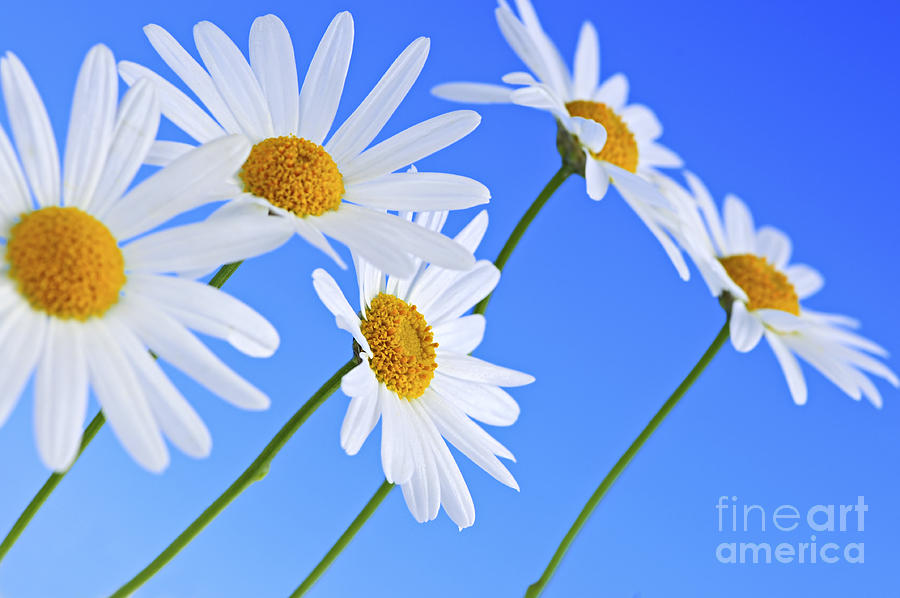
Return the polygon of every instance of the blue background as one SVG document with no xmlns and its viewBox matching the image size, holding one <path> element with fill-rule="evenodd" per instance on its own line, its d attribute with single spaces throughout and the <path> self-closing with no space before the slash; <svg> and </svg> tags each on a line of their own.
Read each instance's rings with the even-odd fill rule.
<svg viewBox="0 0 900 598">
<path fill-rule="evenodd" d="M 444 514 L 428 525 L 417 525 L 396 490 L 312 592 L 312 596 L 520 596 L 537 575 L 596 484 L 701 354 L 721 326 L 723 314 L 698 277 L 682 284 L 652 238 L 614 193 L 598 205 L 586 198 L 583 180 L 572 177 L 547 206 L 513 256 L 489 310 L 488 334 L 477 355 L 536 375 L 535 385 L 514 391 L 523 411 L 515 427 L 490 430 L 516 454 L 521 494 L 507 489 L 460 457 L 477 509 L 476 525 L 460 533 Z M 679 152 L 718 198 L 733 191 L 750 203 L 758 223 L 775 225 L 792 234 L 796 260 L 816 265 L 828 283 L 808 306 L 851 314 L 864 321 L 863 333 L 894 350 L 898 348 L 897 269 L 898 62 L 898 10 L 895 2 L 589 2 L 536 0 L 540 17 L 570 62 L 581 21 L 591 18 L 600 32 L 604 76 L 623 70 L 632 80 L 632 100 L 651 105 L 667 128 L 662 142 Z M 794 406 L 772 353 L 765 345 L 744 356 L 727 346 L 614 487 L 558 570 L 546 596 L 900 596 L 896 572 L 900 508 L 897 392 L 884 383 L 885 409 L 852 401 L 808 367 L 809 404 Z M 270 318 L 282 334 L 282 347 L 270 360 L 252 360 L 218 343 L 212 346 L 236 369 L 270 394 L 274 404 L 267 413 L 241 413 L 177 374 L 175 379 L 212 429 L 213 456 L 198 462 L 177 454 L 162 477 L 146 473 L 129 459 L 105 428 L 0 566 L 0 597 L 99 596 L 112 591 L 147 563 L 243 469 L 284 421 L 350 353 L 350 343 L 315 297 L 308 274 L 328 259 L 295 239 L 280 251 L 245 264 L 226 287 Z M 0 23 L 0 47 L 15 51 L 29 68 L 45 100 L 60 141 L 64 138 L 77 69 L 88 47 L 103 40 L 122 59 L 136 60 L 172 77 L 141 34 L 141 25 L 156 21 L 192 50 L 191 26 L 200 19 L 214 20 L 245 49 L 252 18 L 271 11 L 288 23 L 303 70 L 334 13 L 350 8 L 356 21 L 355 51 L 338 119 L 348 115 L 405 45 L 419 35 L 432 36 L 432 52 L 419 82 L 387 127 L 386 135 L 455 106 L 429 96 L 431 86 L 449 80 L 495 81 L 521 66 L 496 29 L 490 0 L 433 3 L 348 1 L 339 2 L 158 2 L 6 3 Z M 339 392 L 318 411 L 275 461 L 268 477 L 248 491 L 137 595 L 145 597 L 284 596 L 300 582 L 381 482 L 377 432 L 356 458 L 342 454 L 337 436 L 347 401 Z M 470 175 L 492 189 L 491 226 L 479 256 L 493 259 L 518 217 L 558 166 L 551 117 L 521 107 L 483 107 L 483 124 L 473 135 L 418 166 Z M 838 542 L 865 541 L 865 565 L 723 565 L 715 560 L 720 541 L 807 542 L 809 532 L 717 533 L 715 504 L 721 494 L 765 506 L 852 503 L 863 494 L 869 507 L 864 533 L 834 534 Z M 47 475 L 35 454 L 29 393 L 0 433 L 0 527 L 4 533 Z M 357 293 L 351 272 L 335 272 L 350 297 Z M 456 230 L 474 213 L 453 215 L 448 228 Z"/>
</svg>

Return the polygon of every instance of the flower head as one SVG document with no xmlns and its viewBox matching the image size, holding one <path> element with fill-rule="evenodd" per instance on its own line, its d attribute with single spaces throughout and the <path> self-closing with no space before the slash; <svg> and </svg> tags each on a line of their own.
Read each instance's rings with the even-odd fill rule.
<svg viewBox="0 0 900 598">
<path fill-rule="evenodd" d="M 793 400 L 799 405 L 807 401 L 806 382 L 795 355 L 801 357 L 854 399 L 860 399 L 863 395 L 879 408 L 882 403 L 881 394 L 866 373 L 882 377 L 897 387 L 898 379 L 892 371 L 871 355 L 886 357 L 887 351 L 850 330 L 859 326 L 855 320 L 839 315 L 814 311 L 806 308 L 802 302 L 816 293 L 825 283 L 820 273 L 807 265 L 790 263 L 792 244 L 786 234 L 772 227 L 756 228 L 750 211 L 740 199 L 732 195 L 725 197 L 723 218 L 699 177 L 685 172 L 690 191 L 667 177 L 659 175 L 657 180 L 663 192 L 678 209 L 682 222 L 678 239 L 693 260 L 713 295 L 723 299 L 731 309 L 730 332 L 732 344 L 740 353 L 752 350 L 764 336 L 773 350 L 787 380 Z"/>
<path fill-rule="evenodd" d="M 119 104 L 115 60 L 106 46 L 95 46 L 88 54 L 78 76 L 62 170 L 46 109 L 27 71 L 12 53 L 0 59 L 0 78 L 16 149 L 0 127 L 0 234 L 6 245 L 0 268 L 0 424 L 4 423 L 34 373 L 35 427 L 39 455 L 49 468 L 65 471 L 77 454 L 91 388 L 112 428 L 128 452 L 144 467 L 159 472 L 169 463 L 163 435 L 191 456 L 206 456 L 212 447 L 208 429 L 149 353 L 148 349 L 226 400 L 246 409 L 266 409 L 268 398 L 229 369 L 190 332 L 189 328 L 227 341 L 247 355 L 270 356 L 279 345 L 278 333 L 262 316 L 229 295 L 185 276 L 273 249 L 258 228 L 225 217 L 216 223 L 194 223 L 151 232 L 172 217 L 201 205 L 226 198 L 229 188 L 220 183 L 249 155 L 249 143 L 232 135 L 192 150 L 127 192 L 156 134 L 160 114 L 154 88 L 145 81 L 136 82 Z"/>
<path fill-rule="evenodd" d="M 509 45 L 531 72 L 510 72 L 502 78 L 503 82 L 518 88 L 482 83 L 448 83 L 439 85 L 431 91 L 439 97 L 455 101 L 473 103 L 512 103 L 548 111 L 557 119 L 561 134 L 567 137 L 563 159 L 584 175 L 588 196 L 598 201 L 605 196 L 610 182 L 658 240 L 683 279 L 689 276 L 687 265 L 668 232 L 676 224 L 667 201 L 648 180 L 658 167 L 670 168 L 683 165 L 678 155 L 656 142 L 662 134 L 662 126 L 653 112 L 646 106 L 627 103 L 628 82 L 624 74 L 615 74 L 601 84 L 599 77 L 599 43 L 595 28 L 588 21 L 582 25 L 571 74 L 556 46 L 543 29 L 530 0 L 516 0 L 518 18 L 505 0 L 501 0 L 495 12 L 500 30 Z M 568 148 L 575 148 L 572 156 Z"/>
<path fill-rule="evenodd" d="M 467 269 L 475 262 L 471 254 L 442 235 L 414 225 L 387 211 L 461 209 L 488 202 L 490 195 L 484 186 L 470 178 L 444 173 L 400 173 L 396 171 L 461 139 L 477 126 L 481 118 L 472 110 L 446 113 L 409 128 L 369 148 L 418 77 L 429 51 L 428 38 L 415 39 L 398 57 L 372 91 L 346 121 L 329 136 L 342 93 L 353 44 L 354 28 L 350 13 L 342 12 L 329 24 L 300 86 L 290 35 L 282 21 L 272 14 L 257 18 L 251 27 L 249 62 L 228 36 L 209 21 L 199 22 L 193 32 L 203 67 L 165 30 L 150 24 L 144 30 L 155 50 L 203 104 L 205 110 L 170 83 L 143 66 L 127 61 L 119 64 L 121 75 L 129 84 L 144 76 L 158 88 L 163 114 L 200 144 L 230 133 L 244 135 L 253 146 L 248 159 L 233 172 L 234 199 L 222 211 L 264 221 L 269 227 L 268 235 L 283 242 L 294 232 L 344 266 L 325 235 L 333 237 L 384 271 L 409 277 L 413 266 L 411 254 L 448 268 Z M 151 149 L 149 162 L 164 165 L 192 147 L 187 144 L 158 140 Z"/>
<path fill-rule="evenodd" d="M 474 523 L 474 506 L 469 492 L 444 438 L 504 485 L 519 489 L 514 479 L 497 457 L 512 459 L 513 455 L 471 419 L 494 425 L 511 425 L 518 418 L 519 406 L 502 387 L 519 386 L 534 381 L 531 376 L 469 356 L 482 341 L 486 318 L 477 314 L 463 315 L 495 288 L 500 272 L 488 261 L 479 261 L 468 273 L 417 263 L 416 275 L 406 278 L 390 277 L 363 259 L 354 255 L 360 292 L 360 312 L 353 310 L 333 279 L 321 268 L 313 273 L 314 286 L 321 300 L 334 315 L 338 326 L 352 334 L 362 362 L 342 379 L 342 391 L 352 398 L 341 431 L 341 444 L 348 454 L 356 454 L 377 423 L 382 419 L 382 463 L 386 479 L 400 485 L 410 511 L 420 523 L 435 518 L 441 505 L 460 529 Z M 474 253 L 487 227 L 487 213 L 481 212 L 455 239 Z M 436 231 L 441 230 L 447 212 L 418 214 L 414 225 Z"/>
</svg>

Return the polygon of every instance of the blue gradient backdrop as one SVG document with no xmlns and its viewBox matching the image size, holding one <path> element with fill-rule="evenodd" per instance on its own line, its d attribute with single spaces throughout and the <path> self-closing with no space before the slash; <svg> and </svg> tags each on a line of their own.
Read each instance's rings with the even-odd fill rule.
<svg viewBox="0 0 900 598">
<path fill-rule="evenodd" d="M 311 596 L 520 596 L 537 575 L 596 484 L 698 358 L 722 323 L 723 314 L 698 278 L 682 284 L 657 245 L 615 194 L 598 204 L 586 198 L 583 180 L 572 177 L 537 219 L 509 264 L 488 314 L 488 334 L 478 356 L 536 374 L 537 383 L 515 392 L 523 413 L 513 428 L 490 430 L 519 457 L 511 467 L 523 490 L 510 491 L 460 457 L 477 509 L 476 526 L 460 533 L 444 514 L 429 525 L 416 525 L 396 490 L 316 587 Z M 865 334 L 895 350 L 900 348 L 897 268 L 898 69 L 898 4 L 889 1 L 827 2 L 589 2 L 536 0 L 547 30 L 570 58 L 582 20 L 591 19 L 600 31 L 604 75 L 623 70 L 632 81 L 632 100 L 653 106 L 667 128 L 663 138 L 709 186 L 717 198 L 733 191 L 750 203 L 759 224 L 774 224 L 793 235 L 796 260 L 815 264 L 828 282 L 810 306 L 859 316 Z M 771 352 L 763 345 L 745 356 L 726 348 L 624 474 L 584 530 L 547 591 L 547 596 L 900 596 L 896 572 L 900 508 L 898 480 L 900 408 L 896 391 L 883 383 L 885 409 L 854 402 L 808 367 L 809 404 L 795 407 Z M 164 476 L 147 474 L 132 462 L 105 428 L 0 567 L 1 597 L 105 596 L 147 563 L 247 465 L 281 424 L 350 353 L 350 341 L 316 299 L 309 278 L 313 267 L 327 266 L 351 296 L 356 292 L 351 272 L 338 272 L 324 256 L 295 240 L 278 252 L 246 263 L 226 287 L 272 320 L 282 333 L 282 349 L 270 360 L 253 360 L 217 343 L 217 353 L 273 397 L 270 411 L 250 414 L 231 408 L 188 380 L 174 376 L 211 428 L 215 444 L 211 458 L 198 462 L 176 454 Z M 201 18 L 215 21 L 244 48 L 253 17 L 272 11 L 282 17 L 291 31 L 302 69 L 337 10 L 351 9 L 356 23 L 355 51 L 338 119 L 348 115 L 404 46 L 420 34 L 432 37 L 431 55 L 419 82 L 387 127 L 386 134 L 455 107 L 430 96 L 429 88 L 448 79 L 492 81 L 521 66 L 496 29 L 490 0 L 433 3 L 333 1 L 7 3 L 0 21 L 0 45 L 23 58 L 46 102 L 59 139 L 63 140 L 78 66 L 91 44 L 105 41 L 120 59 L 136 60 L 170 75 L 140 32 L 144 23 L 161 23 L 193 50 L 190 27 Z M 377 432 L 357 457 L 349 458 L 339 448 L 338 431 L 348 399 L 338 393 L 317 412 L 274 462 L 269 476 L 247 492 L 137 595 L 147 598 L 284 596 L 298 584 L 381 482 Z M 557 167 L 553 122 L 546 114 L 515 107 L 485 107 L 481 127 L 463 141 L 418 166 L 472 175 L 492 188 L 491 225 L 479 257 L 493 258 L 520 215 Z M 717 532 L 715 505 L 721 495 L 764 506 L 854 503 L 861 494 L 869 506 L 864 531 L 819 537 L 865 544 L 865 563 L 727 565 L 716 562 L 715 547 L 722 541 L 807 542 L 810 530 L 733 533 Z M 30 394 L 0 432 L 0 527 L 4 533 L 47 475 L 35 455 Z M 456 230 L 474 213 L 453 215 L 448 228 Z"/>
</svg>

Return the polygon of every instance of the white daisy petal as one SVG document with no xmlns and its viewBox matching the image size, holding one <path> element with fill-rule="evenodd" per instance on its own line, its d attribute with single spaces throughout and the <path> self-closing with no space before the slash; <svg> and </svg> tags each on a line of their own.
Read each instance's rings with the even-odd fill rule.
<svg viewBox="0 0 900 598">
<path fill-rule="evenodd" d="M 126 450 L 140 465 L 153 472 L 160 472 L 168 466 L 169 454 L 144 392 L 130 363 L 125 356 L 116 340 L 110 334 L 105 323 L 99 321 L 92 324 L 85 335 L 87 360 L 90 372 L 91 386 L 115 435 Z"/>
<path fill-rule="evenodd" d="M 433 327 L 433 331 L 435 340 L 443 350 L 464 354 L 470 353 L 479 346 L 484 336 L 486 321 L 482 314 L 472 314 L 444 322 Z"/>
<path fill-rule="evenodd" d="M 499 281 L 500 273 L 492 263 L 486 260 L 481 260 L 472 269 L 455 279 L 448 279 L 452 284 L 431 302 L 424 294 L 417 295 L 421 298 L 419 305 L 424 315 L 435 325 L 457 318 L 467 311 L 493 291 Z M 428 285 L 423 283 L 419 288 L 426 289 Z"/>
<path fill-rule="evenodd" d="M 495 14 L 501 33 L 509 45 L 526 66 L 541 80 L 549 83 L 553 78 L 550 67 L 546 62 L 544 56 L 525 26 L 516 19 L 509 7 L 502 4 L 495 9 Z"/>
<path fill-rule="evenodd" d="M 266 99 L 252 70 L 241 52 L 231 39 L 220 29 L 211 22 L 201 21 L 194 28 L 194 36 L 196 47 L 220 94 L 244 132 L 253 139 L 262 139 L 273 136 L 273 126 Z"/>
<path fill-rule="evenodd" d="M 469 251 L 473 253 L 477 250 L 486 232 L 489 218 L 487 210 L 482 210 L 454 237 L 454 241 L 461 245 Z"/>
<path fill-rule="evenodd" d="M 181 278 L 167 276 L 132 274 L 128 280 L 128 292 L 138 294 L 146 299 L 153 301 L 167 313 L 186 326 L 194 330 L 213 337 L 225 340 L 241 352 L 254 357 L 270 357 L 279 347 L 279 335 L 273 326 L 253 309 L 232 296 L 206 284 Z"/>
<path fill-rule="evenodd" d="M 335 133 L 324 147 L 339 166 L 354 158 L 375 138 L 406 95 L 421 71 L 427 57 L 430 43 L 428 39 L 423 37 L 415 40 L 402 52 L 359 106 Z"/>
<path fill-rule="evenodd" d="M 145 157 L 144 162 L 146 165 L 165 167 L 192 150 L 196 147 L 185 143 L 161 140 L 157 140 L 152 143 Z"/>
<path fill-rule="evenodd" d="M 379 387 L 379 401 L 381 405 L 382 423 L 382 441 L 381 450 L 382 464 L 385 476 L 388 481 L 397 484 L 401 484 L 407 482 L 413 474 L 414 464 L 409 444 L 412 431 L 408 423 L 408 402 L 399 398 L 382 383 Z"/>
<path fill-rule="evenodd" d="M 291 217 L 290 219 L 296 233 L 307 242 L 324 253 L 336 263 L 340 268 L 345 269 L 347 267 L 343 259 L 337 253 L 322 233 L 314 226 L 304 218 L 299 218 Z"/>
<path fill-rule="evenodd" d="M 343 89 L 352 51 L 354 32 L 353 19 L 349 12 L 344 11 L 335 16 L 321 40 L 307 72 L 299 97 L 299 136 L 321 145 L 333 123 Z"/>
<path fill-rule="evenodd" d="M 464 103 L 487 104 L 507 104 L 511 102 L 510 96 L 512 89 L 503 86 L 483 83 L 452 82 L 438 85 L 432 88 L 431 93 L 437 97 L 448 100 Z"/>
<path fill-rule="evenodd" d="M 371 433 L 381 416 L 381 413 L 376 384 L 374 388 L 375 392 L 354 397 L 351 401 L 344 419 L 341 430 L 341 446 L 349 456 L 357 454 L 365 441 Z"/>
<path fill-rule="evenodd" d="M 803 319 L 791 313 L 777 309 L 757 309 L 753 312 L 757 317 L 761 318 L 765 325 L 777 331 L 782 333 L 798 331 L 807 326 Z"/>
<path fill-rule="evenodd" d="M 784 273 L 788 278 L 793 286 L 798 296 L 801 300 L 806 298 L 818 292 L 824 285 L 824 278 L 819 272 L 809 266 L 801 264 L 794 264 L 784 269 Z"/>
<path fill-rule="evenodd" d="M 610 182 L 610 177 L 601 161 L 595 159 L 586 153 L 585 168 L 586 189 L 589 197 L 594 200 L 600 200 L 604 198 L 608 190 Z"/>
<path fill-rule="evenodd" d="M 790 259 L 792 247 L 790 239 L 781 231 L 771 227 L 762 227 L 757 231 L 756 238 L 756 249 L 755 254 L 764 257 L 774 266 L 779 270 L 784 268 Z"/>
<path fill-rule="evenodd" d="M 490 436 L 461 412 L 446 402 L 440 396 L 427 392 L 419 400 L 422 406 L 441 434 L 445 438 L 472 461 L 500 482 L 509 487 L 518 490 L 518 485 L 510 472 L 497 458 L 488 445 L 483 439 Z"/>
<path fill-rule="evenodd" d="M 368 353 L 372 353 L 365 338 L 360 331 L 360 321 L 359 317 L 350 306 L 334 279 L 323 269 L 317 268 L 312 274 L 314 288 L 319 298 L 326 307 L 335 317 L 337 326 L 341 329 L 351 333 L 356 341 Z"/>
<path fill-rule="evenodd" d="M 574 67 L 573 90 L 575 97 L 579 99 L 590 99 L 597 88 L 599 81 L 600 63 L 599 65 L 600 53 L 598 38 L 596 30 L 590 21 L 582 24 L 575 56 Z"/>
<path fill-rule="evenodd" d="M 652 140 L 661 136 L 663 131 L 662 126 L 655 114 L 647 106 L 636 104 L 631 104 L 620 111 L 619 114 L 622 119 L 636 138 L 648 139 Z"/>
<path fill-rule="evenodd" d="M 32 201 L 18 160 L 7 135 L 4 129 L 0 125 L 0 185 L 4 189 L 0 193 L 0 218 L 7 222 L 14 220 L 21 213 L 32 209 Z"/>
<path fill-rule="evenodd" d="M 337 162 L 346 185 L 363 182 L 392 172 L 430 155 L 458 141 L 473 131 L 479 125 L 481 118 L 477 113 L 467 110 L 459 110 L 434 117 L 411 127 L 370 148 L 345 164 Z M 430 209 L 423 205 L 420 210 Z"/>
<path fill-rule="evenodd" d="M 290 223 L 278 218 L 242 218 L 238 216 L 224 216 L 216 219 L 168 228 L 142 237 L 123 247 L 122 251 L 129 269 L 141 272 L 175 273 L 200 271 L 206 272 L 225 264 L 247 259 L 273 251 L 290 239 L 294 230 Z"/>
<path fill-rule="evenodd" d="M 250 63 L 266 98 L 272 119 L 273 130 L 281 134 L 297 134 L 300 109 L 298 78 L 293 46 L 288 30 L 282 21 L 276 15 L 268 14 L 254 20 L 250 33 L 249 47 Z M 321 141 L 305 137 L 317 143 Z"/>
<path fill-rule="evenodd" d="M 475 258 L 464 247 L 444 236 L 394 216 L 350 204 L 343 204 L 339 210 L 326 213 L 317 218 L 317 225 L 326 234 L 335 238 L 388 274 L 407 275 L 411 273 L 409 269 L 412 265 L 406 257 L 407 267 L 399 272 L 395 265 L 380 259 L 383 255 L 371 255 L 371 244 L 380 245 L 383 252 L 394 250 L 407 254 L 411 253 L 433 263 L 452 269 L 464 270 L 472 267 Z M 358 235 L 361 227 L 367 231 L 365 236 Z"/>
<path fill-rule="evenodd" d="M 740 352 L 747 352 L 753 349 L 758 343 L 764 331 L 764 328 L 760 320 L 754 315 L 748 312 L 743 302 L 735 301 L 732 306 L 730 325 L 730 335 L 732 343 L 735 349 Z"/>
<path fill-rule="evenodd" d="M 408 483 L 402 485 L 403 494 L 410 511 L 420 523 L 432 520 L 437 516 L 440 508 L 440 478 L 438 472 L 436 460 L 430 439 L 431 422 L 418 411 L 414 409 L 414 415 L 411 419 L 416 436 L 415 450 L 416 454 L 416 470 Z"/>
<path fill-rule="evenodd" d="M 490 202 L 490 192 L 484 185 L 472 179 L 454 174 L 416 172 L 418 173 L 393 173 L 360 183 L 350 184 L 346 187 L 345 200 L 373 208 L 379 208 L 391 210 L 440 210 L 463 209 Z"/>
<path fill-rule="evenodd" d="M 615 112 L 620 113 L 624 107 L 627 100 L 629 86 L 627 78 L 624 74 L 618 73 L 610 77 L 598 88 L 593 97 L 593 100 L 605 104 Z"/>
<path fill-rule="evenodd" d="M 729 253 L 734 254 L 754 253 L 756 248 L 756 240 L 753 219 L 751 214 L 745 203 L 732 194 L 725 197 L 724 212 L 724 221 Z"/>
<path fill-rule="evenodd" d="M 110 204 L 119 199 L 131 183 L 144 161 L 156 135 L 160 118 L 158 103 L 152 86 L 147 81 L 139 81 L 125 94 L 120 105 L 107 159 L 101 173 L 93 199 L 81 207 L 95 214 L 105 212 Z"/>
<path fill-rule="evenodd" d="M 796 359 L 787 347 L 782 343 L 777 334 L 766 330 L 765 335 L 785 376 L 793 401 L 798 405 L 802 405 L 806 403 L 807 399 L 807 388 L 804 376 Z"/>
<path fill-rule="evenodd" d="M 522 71 L 508 73 L 502 76 L 501 80 L 508 85 L 529 86 L 538 86 L 542 84 L 534 78 L 531 73 Z"/>
<path fill-rule="evenodd" d="M 118 99 L 118 79 L 115 60 L 112 53 L 106 46 L 98 44 L 89 51 L 81 66 L 72 103 L 64 160 L 62 187 L 62 203 L 82 208 L 90 202 L 97 187 L 112 142 L 116 119 L 116 110 Z"/>
<path fill-rule="evenodd" d="M 270 402 L 267 396 L 236 374 L 217 357 L 178 321 L 163 312 L 150 302 L 126 293 L 119 306 L 121 316 L 126 324 L 141 340 L 146 346 L 163 359 L 229 403 L 245 409 L 260 410 L 268 408 Z"/>
<path fill-rule="evenodd" d="M 5 423 L 31 375 L 44 349 L 44 341 L 48 318 L 43 314 L 36 313 L 23 301 L 6 312 L 0 323 L 0 363 L 5 364 L 0 370 L 0 388 L 4 389 L 0 396 L 0 425 Z"/>
<path fill-rule="evenodd" d="M 596 154 L 599 154 L 605 146 L 607 139 L 607 132 L 603 125 L 592 120 L 579 117 L 573 117 L 570 122 L 574 125 L 576 129 L 575 133 L 582 145 Z"/>
<path fill-rule="evenodd" d="M 10 125 L 23 166 L 35 198 L 40 206 L 58 205 L 60 200 L 60 189 L 59 156 L 56 142 L 45 106 L 29 74 L 17 56 L 9 52 L 0 60 L 0 77 Z"/>
<path fill-rule="evenodd" d="M 520 409 L 516 401 L 505 391 L 499 387 L 460 379 L 444 375 L 441 371 L 437 371 L 431 383 L 430 388 L 473 418 L 489 425 L 500 426 L 510 426 L 518 419 Z"/>
<path fill-rule="evenodd" d="M 153 47 L 162 59 L 199 99 L 226 131 L 232 134 L 241 132 L 240 126 L 215 86 L 212 78 L 204 69 L 167 31 L 158 25 L 150 24 L 142 29 Z M 204 142 L 223 133 L 205 139 L 195 138 L 199 141 Z"/>
<path fill-rule="evenodd" d="M 235 185 L 228 183 L 228 179 L 240 168 L 250 151 L 249 143 L 243 136 L 229 136 L 210 142 L 195 149 L 143 181 L 110 207 L 106 214 L 96 213 L 119 239 L 127 239 L 151 229 L 167 221 L 176 215 L 199 206 L 235 195 L 238 190 Z"/>
<path fill-rule="evenodd" d="M 56 471 L 65 471 L 74 461 L 77 455 L 82 434 L 82 426 L 86 416 L 88 397 L 88 375 L 82 324 L 48 318 L 47 334 L 43 351 L 37 366 L 34 391 L 35 401 L 35 433 L 40 456 L 46 466 Z"/>
<path fill-rule="evenodd" d="M 647 142 L 639 144 L 638 152 L 641 167 L 645 166 L 668 168 L 678 168 L 683 166 L 683 160 L 674 152 L 668 148 L 655 142 Z"/>
<path fill-rule="evenodd" d="M 225 135 L 226 131 L 191 99 L 179 89 L 151 70 L 141 65 L 128 61 L 120 61 L 118 66 L 119 72 L 126 84 L 134 86 L 140 79 L 146 79 L 153 85 L 159 100 L 161 112 L 175 125 L 197 141 L 203 143 Z M 231 132 L 240 133 L 238 129 Z"/>
<path fill-rule="evenodd" d="M 441 504 L 449 516 L 460 529 L 471 526 L 474 522 L 475 518 L 474 504 L 464 479 L 446 444 L 429 418 L 422 427 L 423 432 L 431 446 L 432 452 L 434 456 L 440 482 Z M 427 418 L 423 408 L 420 403 L 414 402 L 412 407 Z"/>
<path fill-rule="evenodd" d="M 375 398 L 378 383 L 369 364 L 365 362 L 361 362 L 343 377 L 341 383 L 341 389 L 348 397 L 359 397 L 365 395 L 371 395 Z"/>
<path fill-rule="evenodd" d="M 114 315 L 105 321 L 133 367 L 140 384 L 148 389 L 146 396 L 150 408 L 162 432 L 183 452 L 195 458 L 202 458 L 209 455 L 212 447 L 212 440 L 208 429 L 199 416 L 169 379 L 141 342 L 118 317 Z"/>
<path fill-rule="evenodd" d="M 720 255 L 726 255 L 736 253 L 730 249 L 728 245 L 719 212 L 708 190 L 699 178 L 691 172 L 685 170 L 684 174 L 690 188 L 704 217 L 716 249 Z"/>
<path fill-rule="evenodd" d="M 384 274 L 367 260 L 358 256 L 354 256 L 354 261 L 357 274 L 357 280 L 360 293 L 360 299 L 359 304 L 361 309 L 369 307 L 371 300 L 384 290 L 385 284 Z"/>
<path fill-rule="evenodd" d="M 439 347 L 437 354 L 438 367 L 442 374 L 463 380 L 505 387 L 513 387 L 526 385 L 534 382 L 534 377 L 530 375 L 514 370 L 493 364 L 471 356 L 446 352 L 442 352 Z"/>
</svg>

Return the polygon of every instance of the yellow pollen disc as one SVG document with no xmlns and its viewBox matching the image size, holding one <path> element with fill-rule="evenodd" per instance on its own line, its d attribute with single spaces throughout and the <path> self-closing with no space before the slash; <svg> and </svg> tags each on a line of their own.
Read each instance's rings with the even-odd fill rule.
<svg viewBox="0 0 900 598">
<path fill-rule="evenodd" d="M 420 397 L 428 387 L 436 370 L 435 351 L 438 344 L 433 341 L 432 329 L 415 307 L 392 295 L 381 293 L 371 301 L 360 327 L 374 355 L 370 362 L 377 379 L 402 398 L 413 399 Z"/>
<path fill-rule="evenodd" d="M 750 254 L 740 254 L 721 258 L 719 260 L 732 280 L 747 294 L 749 301 L 747 306 L 748 310 L 763 309 L 776 309 L 799 315 L 799 299 L 793 286 L 786 276 L 772 265 L 765 258 Z"/>
<path fill-rule="evenodd" d="M 337 210 L 344 194 L 343 178 L 333 159 L 322 146 L 302 138 L 291 135 L 266 139 L 254 145 L 239 174 L 243 182 L 245 191 L 266 199 L 272 204 L 300 216 L 319 216 L 328 211 Z"/>
<path fill-rule="evenodd" d="M 19 291 L 33 307 L 57 318 L 83 320 L 103 314 L 118 301 L 120 291 L 126 280 L 123 255 L 113 235 L 103 223 L 80 209 L 72 207 L 46 207 L 23 215 L 11 229 L 6 248 L 6 259 L 9 265 L 8 275 L 16 282 Z"/>
<path fill-rule="evenodd" d="M 609 107 L 605 104 L 598 102 L 582 100 L 577 100 L 566 103 L 566 108 L 571 116 L 585 118 L 600 123 L 607 130 L 607 141 L 599 154 L 591 153 L 596 159 L 611 163 L 633 173 L 637 171 L 638 159 L 638 148 L 633 134 L 621 118 Z"/>
</svg>

